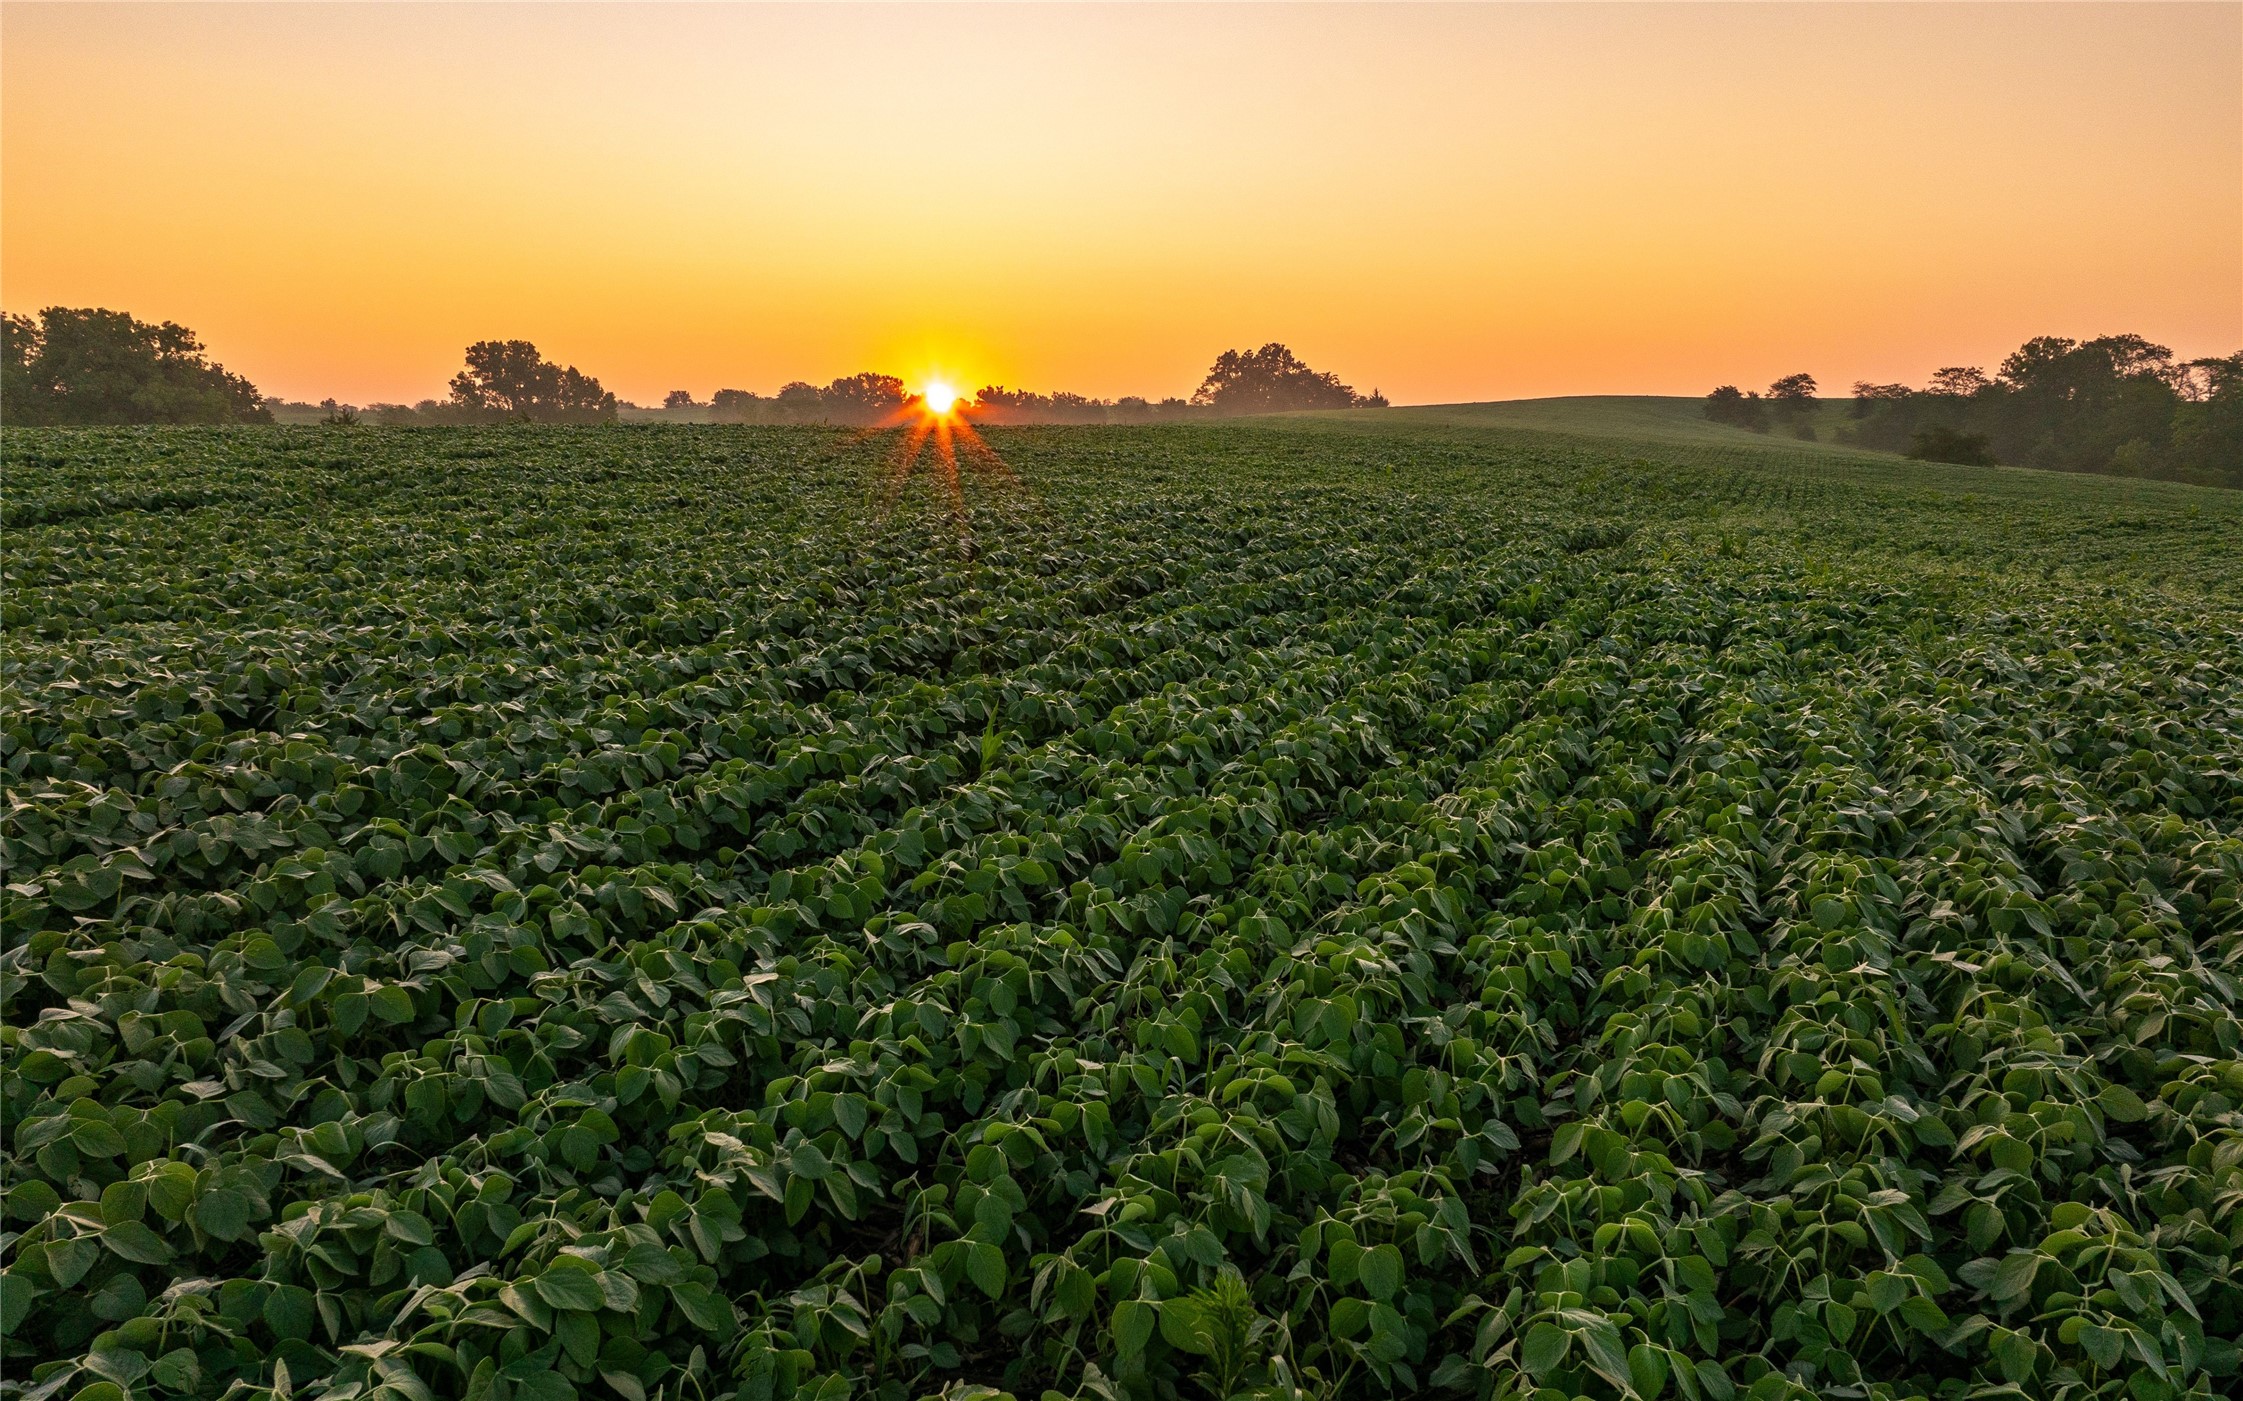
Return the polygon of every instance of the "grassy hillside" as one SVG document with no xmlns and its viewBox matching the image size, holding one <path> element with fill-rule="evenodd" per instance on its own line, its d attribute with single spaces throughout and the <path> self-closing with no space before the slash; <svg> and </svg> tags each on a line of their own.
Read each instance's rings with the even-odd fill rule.
<svg viewBox="0 0 2243 1401">
<path fill-rule="evenodd" d="M 1821 447 L 1514 422 L 1498 407 L 1161 427 L 996 429 L 954 464 L 891 433 L 678 427 L 7 431 L 0 916 L 0 1396 L 906 1401 L 916 1397 L 1237 1398 L 2213 1397 L 2235 1391 L 2243 1143 L 2243 496 L 1844 455 Z"/>
<path fill-rule="evenodd" d="M 1705 420 L 1702 399 L 1654 396 L 1569 396 L 1563 397 L 1462 404 L 1411 406 L 1388 411 L 1395 417 L 1409 423 L 1510 428 L 1643 443 L 1710 445 L 1716 444 L 1819 447 L 1833 451 L 1856 452 L 1833 443 L 1835 429 L 1846 421 L 1848 401 L 1820 400 L 1809 422 L 1818 430 L 1819 444 L 1808 444 L 1783 431 L 1762 434 Z"/>
</svg>

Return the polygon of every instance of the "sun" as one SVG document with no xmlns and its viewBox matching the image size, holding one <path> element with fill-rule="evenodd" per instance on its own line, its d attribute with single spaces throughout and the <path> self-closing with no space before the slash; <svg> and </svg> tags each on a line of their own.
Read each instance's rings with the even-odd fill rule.
<svg viewBox="0 0 2243 1401">
<path fill-rule="evenodd" d="M 928 412 L 935 415 L 947 415 L 954 409 L 961 396 L 949 383 L 939 380 L 931 380 L 924 386 L 921 397 L 923 405 Z"/>
</svg>

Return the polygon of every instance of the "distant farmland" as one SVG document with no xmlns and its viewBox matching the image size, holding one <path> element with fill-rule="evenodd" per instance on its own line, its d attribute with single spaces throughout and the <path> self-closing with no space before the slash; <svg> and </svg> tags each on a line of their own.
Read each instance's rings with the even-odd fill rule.
<svg viewBox="0 0 2243 1401">
<path fill-rule="evenodd" d="M 4 1366 L 7 1396 L 148 1397 L 905 1398 L 979 1385 L 1031 1396 L 2214 1396 L 2236 1386 L 2243 1214 L 2243 493 L 1918 463 L 1708 425 L 1662 400 L 1578 400 L 1179 426 L 989 430 L 949 485 L 931 448 L 903 472 L 896 436 L 801 428 L 10 430 L 5 511 Z"/>
</svg>

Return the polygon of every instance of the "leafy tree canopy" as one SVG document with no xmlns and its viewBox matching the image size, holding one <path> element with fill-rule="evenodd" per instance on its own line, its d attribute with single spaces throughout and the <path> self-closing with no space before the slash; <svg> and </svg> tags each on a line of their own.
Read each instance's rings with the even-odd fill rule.
<svg viewBox="0 0 2243 1401">
<path fill-rule="evenodd" d="M 619 408 L 616 396 L 573 366 L 563 367 L 542 358 L 534 344 L 526 340 L 484 341 L 471 344 L 465 351 L 466 367 L 451 380 L 451 402 L 460 408 L 536 422 L 597 422 L 615 419 Z"/>
<path fill-rule="evenodd" d="M 4 319 L 4 363 L 0 363 L 0 419 L 11 425 L 176 424 L 270 423 L 272 418 L 254 384 L 209 360 L 194 333 L 175 322 L 145 323 L 123 312 L 100 308 L 56 308 L 43 309 L 37 319 L 8 313 Z"/>
<path fill-rule="evenodd" d="M 1710 420 L 1756 431 L 1766 431 L 1768 421 L 1767 404 L 1757 393 L 1748 393 L 1733 385 L 1721 385 L 1709 393 L 1704 404 L 1704 416 Z"/>
<path fill-rule="evenodd" d="M 1939 369 L 1921 392 L 1897 385 L 1856 384 L 1851 441 L 1941 462 L 1989 462 L 2064 470 L 2161 477 L 2243 487 L 2243 354 L 2177 363 L 2168 348 L 2129 333 L 2084 340 L 2053 336 L 2034 337 L 2005 358 L 1992 378 L 1978 367 L 1952 366 Z"/>
<path fill-rule="evenodd" d="M 1226 350 L 1217 358 L 1191 402 L 1212 407 L 1221 413 L 1252 413 L 1371 406 L 1368 397 L 1359 395 L 1330 372 L 1315 372 L 1283 344 L 1273 342 L 1253 351 Z"/>
</svg>

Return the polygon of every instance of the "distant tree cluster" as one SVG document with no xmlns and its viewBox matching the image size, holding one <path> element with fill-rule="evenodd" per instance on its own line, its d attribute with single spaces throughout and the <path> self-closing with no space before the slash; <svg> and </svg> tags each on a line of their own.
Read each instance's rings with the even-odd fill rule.
<svg viewBox="0 0 2243 1401">
<path fill-rule="evenodd" d="M 1198 392 L 1189 400 L 1173 397 L 1156 401 L 1138 396 L 1104 399 L 1066 391 L 1043 393 L 993 384 L 984 386 L 960 408 L 971 420 L 996 424 L 1070 424 L 1158 422 L 1217 415 L 1323 408 L 1387 407 L 1383 394 L 1359 395 L 1331 374 L 1314 372 L 1282 344 L 1273 343 L 1253 352 L 1226 351 L 1214 364 Z M 710 398 L 707 417 L 719 423 L 831 423 L 868 425 L 887 421 L 914 403 L 902 380 L 893 376 L 863 372 L 820 387 L 804 382 L 787 383 L 773 397 L 737 389 L 718 389 Z M 688 390 L 669 393 L 663 411 L 683 414 L 700 410 Z"/>
<path fill-rule="evenodd" d="M 464 367 L 452 378 L 448 399 L 426 398 L 413 405 L 377 402 L 356 413 L 349 404 L 320 421 L 332 425 L 368 420 L 380 426 L 447 426 L 504 423 L 591 424 L 617 421 L 622 406 L 616 395 L 604 388 L 598 379 L 544 358 L 533 343 L 525 340 L 487 340 L 470 344 L 464 351 Z M 338 408 L 331 399 L 323 407 Z"/>
<path fill-rule="evenodd" d="M 1921 390 L 1898 384 L 1856 383 L 1847 440 L 1932 461 L 1984 462 L 2243 487 L 2243 354 L 2177 363 L 2169 350 L 2134 334 L 2079 341 L 2061 337 L 2036 337 L 2005 359 L 1991 378 L 1977 367 L 1941 368 Z"/>
<path fill-rule="evenodd" d="M 1862 381 L 1854 384 L 1849 423 L 1837 431 L 1838 440 L 1933 461 L 1972 465 L 2003 464 L 2243 487 L 2243 354 L 2178 362 L 2167 348 L 2130 333 L 2080 341 L 2063 337 L 2035 337 L 2005 359 L 1994 376 L 1971 366 L 1942 367 L 1923 387 Z M 1814 380 L 1794 374 L 1772 384 L 1766 397 L 1722 385 L 1706 396 L 1706 418 L 1762 432 L 1788 419 L 1811 436 Z"/>
<path fill-rule="evenodd" d="M 194 333 L 174 322 L 148 323 L 109 309 L 48 307 L 36 319 L 8 313 L 0 330 L 0 422 L 17 426 L 51 425 L 272 423 L 254 384 L 208 359 Z"/>
<path fill-rule="evenodd" d="M 773 397 L 735 388 L 718 389 L 709 400 L 710 420 L 720 423 L 771 424 L 806 423 L 869 426 L 897 417 L 913 400 L 900 377 L 868 371 L 835 379 L 823 387 L 802 381 L 788 382 Z M 683 391 L 674 391 L 665 402 L 665 409 L 694 408 L 689 394 L 683 404 L 674 402 Z"/>
<path fill-rule="evenodd" d="M 1812 441 L 1817 435 L 1811 420 L 1816 405 L 1817 383 L 1812 374 L 1798 373 L 1782 377 L 1770 384 L 1767 395 L 1739 390 L 1735 385 L 1720 385 L 1707 396 L 1703 412 L 1708 419 L 1759 432 L 1767 432 L 1776 426 L 1788 427 L 1794 435 Z"/>
<path fill-rule="evenodd" d="M 1001 424 L 1072 424 L 1174 421 L 1207 413 L 1183 398 L 1171 397 L 1156 401 L 1135 395 L 1106 400 L 1065 391 L 1046 394 L 991 385 L 979 389 L 966 411 L 977 420 Z"/>
<path fill-rule="evenodd" d="M 1375 390 L 1369 395 L 1360 395 L 1330 372 L 1315 372 L 1283 344 L 1273 342 L 1253 351 L 1226 350 L 1217 359 L 1191 401 L 1224 414 L 1238 414 L 1386 406 L 1388 401 Z"/>
<path fill-rule="evenodd" d="M 979 420 L 998 423 L 1143 423 L 1240 414 L 1343 408 L 1384 408 L 1389 402 L 1377 391 L 1361 396 L 1331 373 L 1314 371 L 1283 344 L 1273 342 L 1253 351 L 1227 350 L 1219 356 L 1192 397 L 1154 400 L 1137 396 L 1103 399 L 1062 391 L 1046 395 L 992 384 L 978 391 L 967 412 Z"/>
</svg>

